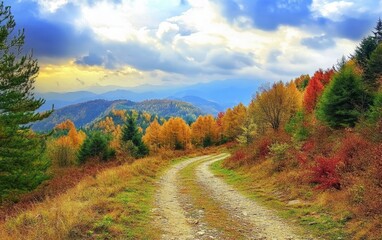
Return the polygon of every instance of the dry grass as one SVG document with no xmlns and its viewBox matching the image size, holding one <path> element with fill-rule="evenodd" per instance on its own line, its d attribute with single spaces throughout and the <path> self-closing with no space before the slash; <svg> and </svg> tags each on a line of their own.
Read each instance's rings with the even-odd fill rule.
<svg viewBox="0 0 382 240">
<path fill-rule="evenodd" d="M 156 239 L 159 231 L 151 226 L 151 210 L 154 200 L 155 182 L 159 174 L 177 158 L 186 155 L 196 155 L 212 153 L 218 151 L 217 147 L 195 151 L 170 151 L 164 150 L 156 156 L 138 160 L 132 163 L 111 162 L 104 164 L 92 164 L 79 167 L 72 167 L 55 170 L 54 177 L 43 186 L 31 193 L 24 196 L 19 204 L 1 208 L 3 219 L 0 223 L 0 240 L 17 239 L 52 239 L 56 240 L 63 239 Z"/>
<path fill-rule="evenodd" d="M 116 201 L 118 194 L 126 190 L 132 180 L 137 177 L 145 177 L 148 179 L 154 177 L 159 170 L 167 161 L 158 160 L 157 158 L 149 158 L 137 161 L 131 165 L 127 164 L 106 170 L 94 176 L 89 176 L 84 179 L 73 188 L 69 190 L 64 194 L 58 196 L 51 199 L 47 198 L 44 202 L 38 204 L 28 211 L 19 213 L 17 216 L 8 218 L 0 226 L 0 233 L 1 239 L 65 239 L 79 236 L 78 232 L 87 234 L 89 239 L 91 239 L 98 234 L 97 231 L 103 228 L 116 217 L 112 215 L 123 212 L 120 208 L 125 207 Z M 114 232 L 112 235 L 118 236 L 126 230 L 117 225 L 107 233 Z"/>
</svg>

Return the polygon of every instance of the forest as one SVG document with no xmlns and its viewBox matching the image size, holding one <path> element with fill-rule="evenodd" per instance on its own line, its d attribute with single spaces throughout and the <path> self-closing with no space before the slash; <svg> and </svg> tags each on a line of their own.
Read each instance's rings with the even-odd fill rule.
<svg viewBox="0 0 382 240">
<path fill-rule="evenodd" d="M 0 12 L 1 21 L 0 36 L 1 47 L 0 78 L 0 208 L 2 222 L 8 216 L 14 216 L 21 210 L 29 209 L 36 202 L 60 195 L 77 184 L 82 179 L 94 175 L 103 170 L 153 158 L 165 161 L 184 155 L 216 148 L 223 148 L 231 152 L 231 156 L 222 162 L 221 168 L 248 176 L 250 181 L 242 184 L 254 184 L 258 188 L 266 187 L 279 194 L 281 199 L 301 199 L 301 205 L 308 201 L 307 207 L 324 206 L 330 214 L 305 215 L 304 210 L 290 213 L 307 225 L 316 220 L 335 236 L 340 228 L 358 239 L 369 239 L 382 237 L 382 31 L 382 20 L 378 20 L 374 30 L 360 42 L 352 55 L 342 57 L 331 69 L 318 69 L 312 76 L 302 75 L 287 82 L 275 82 L 263 87 L 256 93 L 248 107 L 241 103 L 215 116 L 202 115 L 193 120 L 176 117 L 166 118 L 137 109 L 113 109 L 105 116 L 82 128 L 77 128 L 70 118 L 56 125 L 50 132 L 42 134 L 31 130 L 31 124 L 48 117 L 54 111 L 36 112 L 45 100 L 35 98 L 32 92 L 34 82 L 39 70 L 37 61 L 31 53 L 23 55 L 24 32 L 12 35 L 15 24 L 9 8 L 1 5 Z M 144 173 L 145 169 L 137 170 Z"/>
</svg>

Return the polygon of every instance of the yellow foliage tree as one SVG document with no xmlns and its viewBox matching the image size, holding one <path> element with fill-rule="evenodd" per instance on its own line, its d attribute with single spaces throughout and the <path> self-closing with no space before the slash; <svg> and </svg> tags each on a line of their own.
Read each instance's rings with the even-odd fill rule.
<svg viewBox="0 0 382 240">
<path fill-rule="evenodd" d="M 249 107 L 249 112 L 254 121 L 261 130 L 270 126 L 273 130 L 278 131 L 280 127 L 287 121 L 301 108 L 302 104 L 302 94 L 297 88 L 295 83 L 293 82 L 286 84 L 280 81 L 281 82 L 274 83 L 271 88 L 263 90 L 262 92 L 258 93 L 251 103 Z"/>
<path fill-rule="evenodd" d="M 215 120 L 212 115 L 208 115 L 206 116 L 199 116 L 195 122 L 191 125 L 191 135 L 192 143 L 197 146 L 201 146 L 206 147 L 211 145 L 219 141 L 219 131 L 218 126 Z"/>
<path fill-rule="evenodd" d="M 120 117 L 124 122 L 128 119 L 127 118 L 126 110 L 118 110 L 114 109 L 110 112 L 115 116 L 116 116 Z"/>
<path fill-rule="evenodd" d="M 155 152 L 160 148 L 161 144 L 161 137 L 162 127 L 158 122 L 156 118 L 149 126 L 146 130 L 146 132 L 142 139 L 143 139 L 144 143 L 149 147 L 151 151 Z"/>
<path fill-rule="evenodd" d="M 121 140 L 122 130 L 121 125 L 116 125 L 112 117 L 106 117 L 105 119 L 97 123 L 96 127 L 102 130 L 103 133 L 108 134 L 113 137 L 111 143 L 110 141 L 110 146 L 114 149 L 118 150 L 119 151 L 121 147 L 120 138 Z M 123 119 L 127 118 L 126 117 L 125 115 L 120 115 L 122 114 L 126 112 L 127 111 L 121 110 L 114 110 L 113 114 L 122 118 Z"/>
<path fill-rule="evenodd" d="M 53 163 L 59 166 L 66 166 L 74 164 L 76 160 L 76 155 L 80 147 L 84 141 L 86 137 L 85 133 L 81 131 L 77 131 L 74 124 L 71 120 L 67 120 L 57 125 L 56 125 L 55 129 L 60 130 L 68 130 L 68 135 L 62 136 L 57 139 L 52 141 L 48 146 L 48 150 L 51 160 L 52 158 Z"/>
<path fill-rule="evenodd" d="M 242 127 L 246 119 L 247 113 L 247 108 L 241 103 L 240 103 L 232 109 L 229 108 L 226 112 L 222 119 L 222 125 L 224 136 L 228 138 L 229 140 L 233 140 L 234 139 L 242 133 Z"/>
<path fill-rule="evenodd" d="M 163 125 L 161 131 L 161 138 L 162 146 L 166 147 L 167 148 L 176 150 L 185 149 L 189 147 L 191 138 L 191 131 L 189 126 L 183 119 L 179 117 L 174 117 L 176 118 L 171 118 L 166 122 Z"/>
</svg>

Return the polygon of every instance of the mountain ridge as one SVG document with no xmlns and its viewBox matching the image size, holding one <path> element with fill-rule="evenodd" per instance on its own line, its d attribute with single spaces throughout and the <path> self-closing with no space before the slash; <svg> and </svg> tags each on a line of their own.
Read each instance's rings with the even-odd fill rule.
<svg viewBox="0 0 382 240">
<path fill-rule="evenodd" d="M 56 110 L 47 118 L 32 125 L 33 130 L 42 132 L 49 131 L 54 128 L 54 126 L 63 121 L 69 119 L 74 122 L 77 128 L 83 128 L 109 114 L 113 109 L 122 110 L 134 110 L 154 114 L 163 118 L 167 118 L 177 116 L 181 117 L 188 122 L 196 121 L 194 120 L 203 113 L 200 109 L 189 103 L 176 100 L 162 99 L 152 100 L 148 100 L 140 102 L 135 102 L 128 100 L 116 100 L 110 101 L 102 99 L 99 99 L 70 105 Z"/>
</svg>

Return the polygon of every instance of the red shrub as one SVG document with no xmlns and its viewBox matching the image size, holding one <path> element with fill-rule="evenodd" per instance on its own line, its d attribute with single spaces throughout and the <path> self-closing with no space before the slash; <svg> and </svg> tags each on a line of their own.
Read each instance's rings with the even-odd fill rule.
<svg viewBox="0 0 382 240">
<path fill-rule="evenodd" d="M 240 150 L 238 150 L 238 151 L 234 153 L 234 155 L 230 158 L 234 161 L 239 162 L 245 159 L 246 157 L 246 155 L 244 151 Z"/>
<path fill-rule="evenodd" d="M 234 168 L 239 167 L 245 164 L 247 164 L 247 159 L 248 157 L 246 153 L 242 150 L 238 150 L 229 158 L 225 160 L 223 165 L 228 168 Z"/>
<path fill-rule="evenodd" d="M 367 153 L 369 148 L 370 148 L 370 144 L 364 139 L 361 136 L 353 134 L 348 134 L 342 141 L 342 142 L 339 149 L 336 154 L 336 158 L 343 163 L 343 167 L 345 171 L 351 171 L 357 169 L 358 171 L 362 164 L 367 164 L 367 162 L 362 161 L 361 156 Z"/>
<path fill-rule="evenodd" d="M 341 185 L 340 184 L 340 178 L 337 172 L 337 167 L 339 162 L 340 162 L 338 158 L 334 157 L 330 158 L 319 156 L 315 158 L 315 164 L 316 165 L 311 168 L 311 182 L 319 184 L 316 189 L 327 189 L 333 187 L 337 189 L 340 189 Z"/>
<path fill-rule="evenodd" d="M 271 139 L 264 137 L 265 138 L 261 138 L 257 144 L 258 154 L 260 158 L 263 158 L 268 155 L 270 151 L 269 148 L 269 147 L 272 143 Z"/>
<path fill-rule="evenodd" d="M 299 153 L 297 154 L 297 158 L 298 162 L 302 165 L 305 165 L 308 161 L 308 157 L 306 153 L 304 152 Z"/>
<path fill-rule="evenodd" d="M 305 152 L 309 152 L 313 150 L 315 146 L 316 145 L 314 140 L 313 139 L 309 139 L 309 140 L 305 142 L 301 148 L 301 150 Z"/>
</svg>

